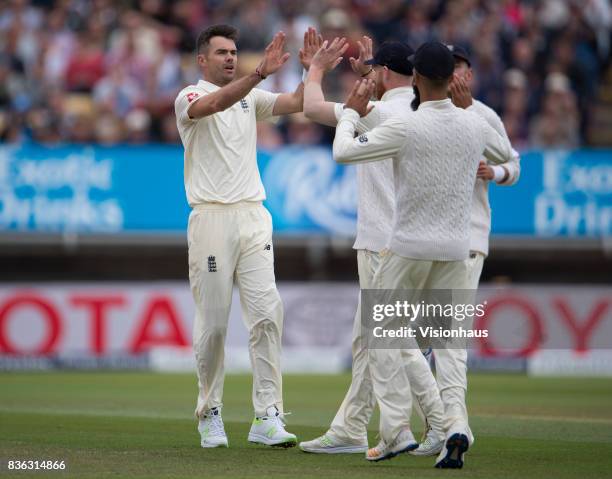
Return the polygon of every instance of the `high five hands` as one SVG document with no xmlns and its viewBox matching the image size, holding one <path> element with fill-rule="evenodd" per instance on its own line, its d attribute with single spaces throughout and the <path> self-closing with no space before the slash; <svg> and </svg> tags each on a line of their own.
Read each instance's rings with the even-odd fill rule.
<svg viewBox="0 0 612 479">
<path fill-rule="evenodd" d="M 313 27 L 309 27 L 304 36 L 304 44 L 299 53 L 300 61 L 307 71 L 311 65 L 317 69 L 326 73 L 332 70 L 343 61 L 343 56 L 349 47 L 346 37 L 336 37 L 331 42 L 323 40 L 322 36 Z M 372 67 L 364 63 L 373 57 L 372 39 L 364 34 L 361 40 L 357 42 L 359 53 L 358 58 L 350 57 L 349 60 L 353 71 L 363 77 L 372 71 Z"/>
<path fill-rule="evenodd" d="M 313 58 L 317 52 L 321 47 L 323 43 L 323 39 L 321 35 L 317 33 L 316 29 L 310 26 L 304 34 L 303 47 L 299 51 L 299 58 L 301 63 L 305 70 L 309 70 Z"/>
<path fill-rule="evenodd" d="M 276 33 L 271 43 L 265 48 L 264 56 L 257 69 L 258 74 L 263 78 L 274 73 L 280 69 L 283 64 L 285 64 L 290 57 L 290 53 L 284 52 L 286 37 L 283 31 Z"/>
<path fill-rule="evenodd" d="M 375 83 L 373 80 L 365 79 L 356 81 L 345 103 L 345 109 L 353 109 L 362 117 L 366 116 L 371 111 L 373 107 L 369 102 L 373 95 L 375 90 Z"/>
<path fill-rule="evenodd" d="M 349 60 L 353 71 L 361 76 L 365 76 L 372 71 L 372 67 L 369 65 L 365 65 L 365 61 L 369 60 L 373 58 L 372 39 L 369 37 L 364 35 L 361 41 L 356 41 L 359 49 L 359 54 L 358 58 L 350 57 Z"/>
<path fill-rule="evenodd" d="M 342 62 L 343 58 L 342 56 L 349 47 L 349 45 L 345 37 L 341 38 L 336 37 L 331 43 L 328 40 L 324 41 L 312 59 L 311 67 L 327 72 L 333 70 L 336 66 Z"/>
</svg>

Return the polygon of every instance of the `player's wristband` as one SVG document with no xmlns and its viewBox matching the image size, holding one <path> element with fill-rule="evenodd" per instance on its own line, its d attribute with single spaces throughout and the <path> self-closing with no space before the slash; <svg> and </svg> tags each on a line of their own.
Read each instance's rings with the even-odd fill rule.
<svg viewBox="0 0 612 479">
<path fill-rule="evenodd" d="M 302 80 L 303 83 L 305 83 L 308 73 L 309 72 L 305 69 L 303 69 Z"/>
<path fill-rule="evenodd" d="M 364 78 L 369 75 L 369 74 L 373 72 L 373 68 L 369 68 L 371 69 L 366 73 L 360 76 L 363 78 Z"/>
<path fill-rule="evenodd" d="M 261 78 L 259 79 L 265 80 L 267 77 L 262 74 L 259 67 L 257 67 L 255 71 L 255 73 Z"/>
<path fill-rule="evenodd" d="M 502 182 L 505 178 L 507 174 L 507 170 L 501 166 L 497 165 L 495 165 L 491 166 L 492 170 L 493 170 L 494 176 L 493 180 L 497 183 L 498 183 Z"/>
</svg>

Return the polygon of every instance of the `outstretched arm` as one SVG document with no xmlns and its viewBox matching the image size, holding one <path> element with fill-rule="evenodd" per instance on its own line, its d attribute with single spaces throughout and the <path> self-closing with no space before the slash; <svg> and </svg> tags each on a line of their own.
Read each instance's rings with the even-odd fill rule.
<svg viewBox="0 0 612 479">
<path fill-rule="evenodd" d="M 303 111 L 304 107 L 304 82 L 301 82 L 293 93 L 279 95 L 274 108 L 274 115 L 293 113 Z M 310 71 L 312 61 L 316 53 L 319 49 L 323 42 L 322 36 L 318 34 L 315 28 L 309 27 L 304 34 L 304 41 L 303 46 L 299 51 L 299 58 L 302 65 L 307 72 Z"/>
<path fill-rule="evenodd" d="M 405 140 L 405 125 L 401 119 L 390 119 L 367 133 L 354 139 L 355 127 L 360 118 L 368 114 L 372 107 L 369 104 L 369 100 L 374 90 L 374 82 L 370 80 L 364 80 L 356 82 L 346 102 L 344 112 L 336 128 L 336 134 L 333 145 L 333 155 L 336 162 L 349 164 L 383 160 L 396 156 L 403 147 Z"/>
<path fill-rule="evenodd" d="M 285 41 L 285 33 L 279 32 L 274 37 L 272 41 L 266 48 L 264 57 L 255 72 L 231 83 L 210 94 L 200 97 L 191 104 L 187 112 L 191 119 L 199 119 L 225 110 L 247 95 L 259 82 L 267 76 L 276 72 L 288 59 L 290 55 L 283 52 Z"/>
<path fill-rule="evenodd" d="M 330 43 L 324 42 L 313 57 L 306 80 L 304 96 L 304 112 L 306 117 L 318 123 L 331 126 L 335 126 L 337 123 L 335 112 L 336 103 L 325 101 L 321 85 L 325 73 L 336 67 L 343 60 L 342 55 L 345 53 L 349 46 L 345 38 L 336 38 Z"/>
<path fill-rule="evenodd" d="M 302 81 L 293 93 L 287 93 L 279 95 L 274 106 L 273 114 L 278 115 L 299 112 L 303 110 L 304 102 L 304 84 Z M 303 46 L 299 51 L 299 58 L 302 65 L 306 71 L 310 70 L 312 59 L 323 42 L 322 38 L 312 26 L 304 34 L 304 41 Z"/>
<path fill-rule="evenodd" d="M 274 116 L 294 113 L 303 111 L 304 93 L 304 85 L 301 81 L 295 91 L 291 93 L 285 93 L 278 95 L 273 110 L 273 114 Z"/>
</svg>

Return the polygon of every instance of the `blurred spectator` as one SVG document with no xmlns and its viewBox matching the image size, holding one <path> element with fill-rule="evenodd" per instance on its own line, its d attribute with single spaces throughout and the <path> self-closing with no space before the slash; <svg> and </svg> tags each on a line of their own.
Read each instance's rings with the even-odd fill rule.
<svg viewBox="0 0 612 479">
<path fill-rule="evenodd" d="M 535 147 L 546 148 L 576 148 L 579 143 L 579 134 L 578 113 L 575 95 L 571 90 L 568 78 L 560 73 L 552 73 L 547 78 L 545 84 L 545 92 L 542 109 L 534 118 L 530 127 L 530 144 Z"/>
<path fill-rule="evenodd" d="M 95 141 L 103 145 L 112 145 L 124 142 L 124 128 L 120 119 L 111 113 L 104 113 L 96 119 L 95 136 Z"/>
<path fill-rule="evenodd" d="M 602 78 L 612 74 L 610 62 L 612 13 L 609 0 L 175 0 L 134 0 L 126 3 L 113 0 L 7 0 L 0 2 L 0 142 L 34 141 L 44 143 L 73 142 L 110 144 L 154 142 L 178 143 L 173 108 L 174 95 L 185 85 L 199 80 L 194 55 L 195 40 L 202 27 L 217 22 L 233 23 L 242 31 L 239 40 L 239 72 L 251 72 L 261 59 L 261 53 L 275 31 L 284 30 L 291 58 L 285 67 L 259 86 L 276 91 L 294 90 L 303 75 L 297 57 L 304 30 L 310 25 L 319 27 L 324 38 L 347 36 L 351 45 L 344 58 L 357 55 L 356 40 L 365 33 L 375 38 L 375 45 L 390 38 L 405 41 L 414 48 L 431 39 L 464 46 L 471 53 L 474 72 L 474 95 L 499 111 L 516 147 L 574 147 L 583 144 L 600 88 L 609 88 Z M 296 116 L 259 127 L 259 139 L 262 147 L 272 149 L 285 143 L 314 144 L 330 142 L 330 130 L 308 123 Z M 325 93 L 330 100 L 342 101 L 355 79 L 347 60 L 325 78 Z"/>
<path fill-rule="evenodd" d="M 125 117 L 125 122 L 127 133 L 127 142 L 133 144 L 143 144 L 149 142 L 151 139 L 149 134 L 151 126 L 151 118 L 148 112 L 143 109 L 134 109 Z"/>
<path fill-rule="evenodd" d="M 105 59 L 103 47 L 93 38 L 86 32 L 81 32 L 78 37 L 76 47 L 67 65 L 65 79 L 65 86 L 68 91 L 79 92 L 91 92 L 98 81 L 103 77 L 105 70 Z"/>
<path fill-rule="evenodd" d="M 176 124 L 174 116 L 175 115 L 169 114 L 164 116 L 161 120 L 161 138 L 162 142 L 167 143 L 180 143 L 180 138 Z M 277 129 L 273 128 L 275 131 Z"/>
<path fill-rule="evenodd" d="M 132 77 L 128 73 L 128 66 L 122 63 L 117 63 L 112 66 L 108 75 L 100 79 L 96 84 L 93 93 L 93 99 L 102 110 L 112 112 L 120 116 L 124 116 L 131 110 L 141 104 L 143 91 L 141 85 Z"/>
<path fill-rule="evenodd" d="M 426 8 L 417 3 L 407 8 L 406 8 L 401 22 L 398 28 L 398 38 L 415 48 L 419 45 L 432 39 L 433 35 L 431 29 L 431 22 L 428 16 Z"/>
<path fill-rule="evenodd" d="M 528 103 L 529 99 L 528 94 L 528 83 L 526 75 L 520 70 L 516 69 L 510 69 L 504 75 L 503 91 L 504 95 L 502 110 L 503 114 L 502 119 L 510 139 L 515 148 L 522 148 L 527 144 L 528 136 L 528 129 L 526 125 Z"/>
<path fill-rule="evenodd" d="M 283 137 L 279 131 L 272 123 L 268 122 L 260 122 L 257 126 L 257 143 L 260 148 L 264 150 L 273 150 L 278 148 L 283 145 Z"/>
<path fill-rule="evenodd" d="M 239 9 L 238 14 L 232 23 L 241 31 L 238 46 L 243 51 L 263 51 L 269 42 L 270 35 L 277 23 L 277 12 L 272 6 L 270 0 L 252 0 L 244 3 L 243 8 Z"/>
<path fill-rule="evenodd" d="M 297 113 L 288 117 L 287 128 L 287 143 L 308 146 L 319 145 L 323 139 L 323 130 L 316 124 L 310 121 L 301 113 Z"/>
</svg>

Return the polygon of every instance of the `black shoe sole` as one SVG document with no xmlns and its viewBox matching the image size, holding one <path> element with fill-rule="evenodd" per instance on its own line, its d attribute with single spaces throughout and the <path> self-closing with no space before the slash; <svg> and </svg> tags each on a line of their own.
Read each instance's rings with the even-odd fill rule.
<svg viewBox="0 0 612 479">
<path fill-rule="evenodd" d="M 272 445 L 269 447 L 275 447 L 282 448 L 286 449 L 295 447 L 297 446 L 297 442 L 284 442 L 286 443 L 281 443 Z"/>
<path fill-rule="evenodd" d="M 449 469 L 461 469 L 463 466 L 463 455 L 469 448 L 469 442 L 466 434 L 456 433 L 446 440 L 447 455 L 435 465 L 436 468 Z"/>
<path fill-rule="evenodd" d="M 275 444 L 264 444 L 259 442 L 253 441 L 249 441 L 250 443 L 259 445 L 261 446 L 279 448 L 286 449 L 290 448 L 295 447 L 298 445 L 296 444 L 298 443 L 289 441 L 290 442 L 286 442 Z"/>
<path fill-rule="evenodd" d="M 370 462 L 378 462 L 391 459 L 403 453 L 405 453 L 409 452 L 418 448 L 418 443 L 414 443 L 409 445 L 405 448 L 399 451 L 390 453 L 380 458 L 376 459 L 366 459 Z"/>
</svg>

